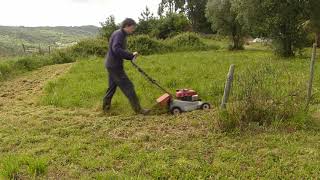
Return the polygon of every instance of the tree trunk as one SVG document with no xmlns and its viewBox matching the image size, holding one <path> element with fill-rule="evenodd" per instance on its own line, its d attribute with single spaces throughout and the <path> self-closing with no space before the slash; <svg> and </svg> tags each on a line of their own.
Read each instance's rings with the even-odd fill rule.
<svg viewBox="0 0 320 180">
<path fill-rule="evenodd" d="M 290 57 L 294 56 L 293 45 L 293 43 L 290 32 L 288 32 L 288 25 L 284 24 L 281 28 L 281 32 L 282 36 L 279 37 L 279 39 L 278 43 L 280 43 L 278 47 L 276 48 L 276 52 L 280 55 L 284 57 Z"/>
<path fill-rule="evenodd" d="M 283 45 L 282 43 L 283 48 L 284 49 L 280 50 L 282 56 L 286 57 L 290 57 L 294 56 L 293 47 L 292 42 L 290 37 L 285 37 L 282 41 Z"/>
<path fill-rule="evenodd" d="M 234 45 L 233 49 L 236 50 L 243 50 L 243 46 L 241 38 L 239 35 L 236 35 L 234 38 Z"/>
<path fill-rule="evenodd" d="M 243 43 L 241 35 L 238 34 L 241 34 L 237 31 L 237 27 L 235 26 L 234 25 L 232 35 L 233 45 L 232 50 L 242 50 L 244 49 L 243 44 Z"/>
</svg>

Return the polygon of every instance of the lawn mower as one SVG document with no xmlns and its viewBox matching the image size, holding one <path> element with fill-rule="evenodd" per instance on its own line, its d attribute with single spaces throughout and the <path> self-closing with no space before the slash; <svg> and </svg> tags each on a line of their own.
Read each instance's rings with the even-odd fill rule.
<svg viewBox="0 0 320 180">
<path fill-rule="evenodd" d="M 134 67 L 152 84 L 159 88 L 159 89 L 165 93 L 165 94 L 160 97 L 157 99 L 157 103 L 162 107 L 164 107 L 168 109 L 173 115 L 178 115 L 184 112 L 188 112 L 201 109 L 204 110 L 208 110 L 212 107 L 209 103 L 201 101 L 196 91 L 189 89 L 182 89 L 176 90 L 176 91 L 175 95 L 172 94 L 160 85 L 157 81 L 152 78 L 142 69 L 135 63 L 136 61 L 136 56 L 131 62 Z"/>
</svg>

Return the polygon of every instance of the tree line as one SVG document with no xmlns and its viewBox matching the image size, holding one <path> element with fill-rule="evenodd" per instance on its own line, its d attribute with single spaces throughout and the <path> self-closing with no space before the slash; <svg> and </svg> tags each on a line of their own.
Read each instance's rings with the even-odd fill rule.
<svg viewBox="0 0 320 180">
<path fill-rule="evenodd" d="M 206 34 L 221 34 L 230 38 L 231 45 L 230 50 L 239 50 L 244 49 L 245 40 L 249 37 L 257 37 L 267 39 L 271 41 L 276 53 L 282 56 L 287 57 L 294 56 L 297 51 L 303 48 L 307 45 L 310 46 L 307 40 L 312 32 L 316 42 L 320 40 L 320 3 L 316 0 L 221 0 L 161 0 L 159 7 L 157 16 L 150 12 L 148 6 L 141 14 L 137 28 L 137 34 L 144 34 L 161 39 L 169 38 L 182 32 L 191 31 Z M 115 22 L 115 16 L 110 16 L 102 23 L 101 36 L 107 38 L 111 37 L 111 33 L 119 27 Z"/>
</svg>

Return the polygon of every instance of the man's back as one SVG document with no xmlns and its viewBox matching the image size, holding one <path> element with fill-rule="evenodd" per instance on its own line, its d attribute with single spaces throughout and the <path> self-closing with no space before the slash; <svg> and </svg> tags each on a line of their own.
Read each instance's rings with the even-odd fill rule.
<svg viewBox="0 0 320 180">
<path fill-rule="evenodd" d="M 109 48 L 106 61 L 106 67 L 109 68 L 123 68 L 123 59 L 127 59 L 129 60 L 133 59 L 133 54 L 126 51 L 126 40 L 127 34 L 121 29 L 116 31 L 115 31 L 110 38 L 109 44 Z"/>
</svg>

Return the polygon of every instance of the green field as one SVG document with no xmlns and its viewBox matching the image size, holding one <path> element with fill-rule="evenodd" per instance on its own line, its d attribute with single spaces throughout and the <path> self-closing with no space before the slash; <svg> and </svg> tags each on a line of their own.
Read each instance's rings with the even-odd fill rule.
<svg viewBox="0 0 320 180">
<path fill-rule="evenodd" d="M 65 26 L 57 27 L 20 27 L 0 26 L 0 57 L 4 56 L 13 55 L 21 55 L 23 52 L 22 44 L 24 44 L 27 49 L 34 48 L 38 49 L 39 44 L 43 51 L 48 51 L 48 47 L 49 45 L 53 48 L 68 46 L 68 44 L 78 42 L 83 39 L 87 38 L 94 37 L 98 34 L 98 27 L 92 26 L 70 27 L 63 27 Z"/>
<path fill-rule="evenodd" d="M 236 64 L 236 75 L 230 101 L 230 106 L 238 100 L 239 93 L 243 90 L 242 83 L 254 82 L 263 90 L 258 92 L 268 93 L 277 100 L 286 100 L 288 94 L 297 93 L 293 96 L 305 96 L 309 69 L 309 49 L 304 56 L 288 59 L 279 58 L 260 46 L 250 46 L 247 51 L 230 52 L 225 50 L 184 52 L 139 57 L 138 64 L 163 85 L 173 92 L 178 88 L 192 88 L 198 91 L 202 98 L 213 104 L 213 110 L 208 112 L 195 111 L 177 117 L 165 114 L 145 116 L 133 115 L 127 101 L 119 91 L 114 99 L 112 112 L 105 114 L 101 112 L 101 100 L 107 87 L 107 75 L 103 66 L 103 59 L 94 57 L 80 60 L 75 63 L 47 66 L 15 77 L 1 83 L 0 94 L 0 179 L 278 179 L 317 179 L 320 175 L 320 148 L 319 113 L 318 109 L 320 80 L 319 74 L 316 73 L 311 115 L 298 114 L 292 119 L 275 119 L 268 125 L 261 125 L 257 122 L 251 122 L 244 128 L 236 128 L 231 131 L 225 132 L 220 129 L 221 117 L 218 107 L 222 94 L 227 72 L 230 64 Z M 144 107 L 151 107 L 162 92 L 151 85 L 127 62 L 125 67 L 134 84 Z M 279 104 L 289 111 L 292 105 Z M 301 102 L 293 98 L 293 102 L 297 104 Z M 320 71 L 317 65 L 316 72 Z"/>
<path fill-rule="evenodd" d="M 272 55 L 272 52 L 252 50 L 235 52 L 230 52 L 223 50 L 218 51 L 212 51 L 172 53 L 171 54 L 140 57 L 137 63 L 148 73 L 171 92 L 181 88 L 192 88 L 199 92 L 202 98 L 210 102 L 217 107 L 223 94 L 225 79 L 231 64 L 236 64 L 236 71 L 235 88 L 239 88 L 239 84 L 236 80 L 247 78 L 248 74 L 254 74 L 257 70 L 265 68 L 270 68 L 270 72 L 265 73 L 266 79 L 265 85 L 269 85 L 274 94 L 285 95 L 295 90 L 305 91 L 308 79 L 309 63 L 308 58 L 300 57 L 289 59 L 280 59 Z M 71 108 L 77 107 L 88 108 L 100 108 L 101 100 L 107 88 L 107 74 L 103 65 L 103 59 L 97 58 L 91 58 L 93 59 L 80 61 L 71 68 L 70 72 L 61 78 L 48 84 L 45 90 L 47 95 L 43 97 L 42 102 L 45 105 L 53 105 L 58 107 Z M 126 69 L 133 82 L 142 102 L 145 106 L 150 107 L 154 104 L 156 99 L 163 93 L 146 81 L 142 75 L 137 72 L 130 63 L 126 63 Z M 126 99 L 119 90 L 114 99 L 114 113 L 129 113 L 127 106 L 129 106 Z M 320 85 L 316 80 L 316 88 Z M 273 88 L 276 86 L 280 88 L 277 89 Z M 317 95 L 314 100 L 318 100 Z"/>
</svg>

